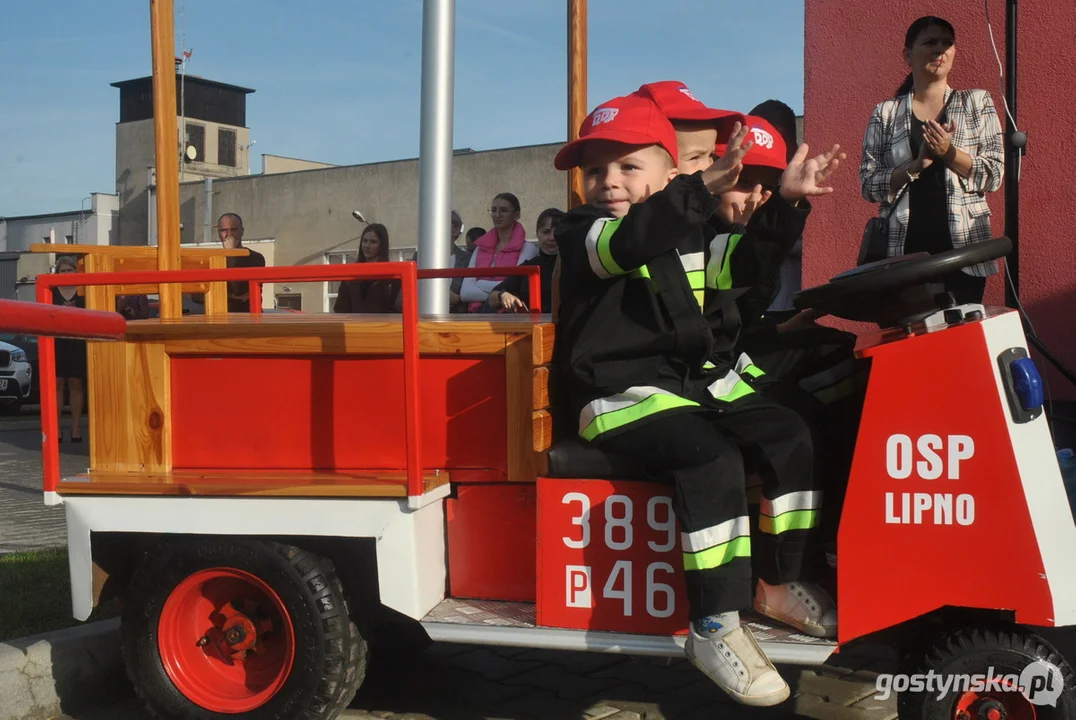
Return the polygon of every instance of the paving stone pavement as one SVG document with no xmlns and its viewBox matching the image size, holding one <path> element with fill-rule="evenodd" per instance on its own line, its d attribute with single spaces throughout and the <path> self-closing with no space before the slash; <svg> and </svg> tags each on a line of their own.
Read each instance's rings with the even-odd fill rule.
<svg viewBox="0 0 1076 720">
<path fill-rule="evenodd" d="M 893 671 L 892 660 L 872 648 L 850 651 L 822 666 L 811 668 L 783 666 L 780 670 L 793 688 L 793 698 L 776 709 L 754 709 L 735 704 L 685 661 L 610 655 L 454 645 L 436 645 L 412 659 L 395 659 L 372 664 L 363 687 L 342 720 L 690 720 L 719 717 L 725 720 L 779 720 L 786 718 L 812 718 L 818 720 L 891 720 L 896 717 L 896 699 L 874 700 L 876 673 Z M 63 718 L 67 720 L 148 720 L 149 716 L 134 701 Z"/>
<path fill-rule="evenodd" d="M 37 549 L 66 545 L 66 533 L 63 508 L 59 507 L 46 507 L 43 502 L 41 450 L 41 429 L 0 430 L 0 553 Z M 62 475 L 71 475 L 85 471 L 88 463 L 88 445 L 84 442 L 78 445 L 67 442 L 60 445 L 60 466 Z"/>
</svg>

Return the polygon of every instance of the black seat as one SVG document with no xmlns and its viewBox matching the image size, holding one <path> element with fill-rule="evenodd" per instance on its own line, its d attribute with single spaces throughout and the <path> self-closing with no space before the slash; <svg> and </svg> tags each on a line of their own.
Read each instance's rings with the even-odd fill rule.
<svg viewBox="0 0 1076 720">
<path fill-rule="evenodd" d="M 644 480 L 645 475 L 639 463 L 630 461 L 620 456 L 605 452 L 593 445 L 574 438 L 565 438 L 556 441 L 551 447 L 548 453 L 548 477 L 559 478 L 604 479 L 623 479 Z"/>
</svg>

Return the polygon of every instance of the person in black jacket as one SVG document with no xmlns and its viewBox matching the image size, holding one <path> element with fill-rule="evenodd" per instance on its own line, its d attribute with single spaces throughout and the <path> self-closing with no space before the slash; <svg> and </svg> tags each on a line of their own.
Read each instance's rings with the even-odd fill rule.
<svg viewBox="0 0 1076 720">
<path fill-rule="evenodd" d="M 804 318 L 790 320 L 785 313 L 775 316 L 768 310 L 781 289 L 785 249 L 795 250 L 788 236 L 781 253 L 748 283 L 755 285 L 737 300 L 744 327 L 734 347 L 766 372 L 756 380 L 756 387 L 802 416 L 811 430 L 816 460 L 816 472 L 823 481 L 827 501 L 819 521 L 832 565 L 836 563 L 835 544 L 843 498 L 850 471 L 866 387 L 867 361 L 855 359 L 856 334 L 812 323 L 815 313 L 805 313 Z M 763 118 L 748 115 L 756 139 L 772 138 L 772 142 L 757 143 L 743 159 L 744 172 L 737 188 L 724 195 L 710 224 L 719 232 L 744 235 L 736 250 L 756 250 L 751 229 L 756 226 L 755 215 L 765 213 L 765 206 L 788 163 L 787 145 L 796 143 L 794 128 L 781 130 Z M 757 253 L 748 253 L 744 262 L 756 263 Z M 716 151 L 719 156 L 725 149 L 719 144 Z"/>
<path fill-rule="evenodd" d="M 558 251 L 555 235 L 556 226 L 566 213 L 556 208 L 548 208 L 539 215 L 536 223 L 539 249 L 539 254 L 533 258 L 524 262 L 521 266 L 536 266 L 540 268 L 541 309 L 545 314 L 551 311 L 552 276 L 556 264 Z M 488 303 L 489 307 L 510 312 L 527 311 L 530 304 L 529 277 L 517 275 L 508 277 L 489 293 Z"/>
<path fill-rule="evenodd" d="M 752 551 L 746 499 L 743 446 L 762 467 L 764 501 L 760 552 L 753 555 L 760 577 L 767 582 L 766 610 L 819 634 L 833 634 L 836 612 L 831 599 L 799 583 L 812 569 L 804 561 L 821 499 L 814 487 L 813 456 L 808 429 L 796 414 L 758 394 L 741 376 L 752 369 L 715 353 L 715 337 L 704 309 L 735 307 L 735 294 L 719 287 L 727 254 L 712 254 L 706 224 L 718 205 L 715 196 L 735 186 L 750 142 L 743 144 L 749 130 L 737 124 L 722 160 L 688 176 L 677 174 L 678 149 L 675 130 L 651 99 L 635 95 L 613 99 L 594 110 L 583 123 L 579 139 L 564 146 L 554 161 L 559 170 L 582 167 L 586 204 L 570 211 L 558 227 L 556 235 L 561 259 L 560 300 L 553 368 L 569 408 L 577 414 L 580 438 L 638 463 L 653 480 L 674 486 L 674 510 L 680 524 L 691 625 L 686 648 L 689 659 L 736 701 L 752 705 L 776 705 L 789 697 L 789 687 L 764 655 L 737 613 L 752 606 Z M 786 171 L 770 212 L 777 222 L 803 222 L 796 205 L 806 197 L 832 191 L 819 185 L 838 164 L 837 148 L 809 160 L 804 145 Z"/>
</svg>

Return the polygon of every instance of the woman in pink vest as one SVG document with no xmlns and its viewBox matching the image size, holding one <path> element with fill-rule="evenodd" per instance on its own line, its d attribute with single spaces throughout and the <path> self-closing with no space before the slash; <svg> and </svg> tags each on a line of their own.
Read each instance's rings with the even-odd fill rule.
<svg viewBox="0 0 1076 720">
<path fill-rule="evenodd" d="M 516 196 L 510 193 L 500 193 L 493 200 L 490 210 L 493 228 L 476 240 L 469 267 L 476 268 L 517 266 L 538 255 L 537 244 L 527 242 L 525 229 L 520 222 L 521 206 Z M 490 311 L 486 304 L 489 294 L 504 278 L 471 278 L 464 279 L 460 293 L 461 302 L 468 303 L 468 312 Z"/>
</svg>

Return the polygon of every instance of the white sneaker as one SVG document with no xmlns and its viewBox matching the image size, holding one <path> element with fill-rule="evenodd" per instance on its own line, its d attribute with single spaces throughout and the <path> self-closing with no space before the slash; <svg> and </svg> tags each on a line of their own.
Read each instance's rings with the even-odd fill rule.
<svg viewBox="0 0 1076 720">
<path fill-rule="evenodd" d="M 745 625 L 741 626 L 722 637 L 709 638 L 699 635 L 692 626 L 689 631 L 686 643 L 686 653 L 691 662 L 714 682 L 734 700 L 748 706 L 765 707 L 778 705 L 790 697 L 790 688 L 759 647 L 752 633 Z"/>
<path fill-rule="evenodd" d="M 802 582 L 791 582 L 775 586 L 759 580 L 754 600 L 754 609 L 762 615 L 789 625 L 808 635 L 823 638 L 833 638 L 837 636 L 837 612 L 835 603 L 827 593 L 814 583 Z"/>
</svg>

